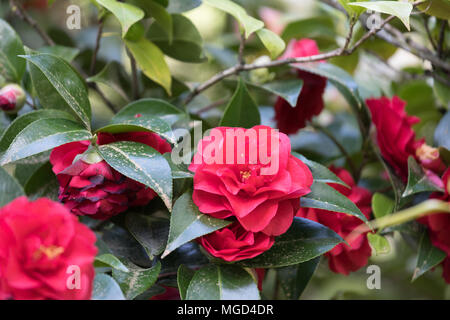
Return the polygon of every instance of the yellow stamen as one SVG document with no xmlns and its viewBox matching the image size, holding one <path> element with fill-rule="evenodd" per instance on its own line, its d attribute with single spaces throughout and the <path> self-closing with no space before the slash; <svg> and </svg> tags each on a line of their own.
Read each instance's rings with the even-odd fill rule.
<svg viewBox="0 0 450 320">
<path fill-rule="evenodd" d="M 244 181 L 245 180 L 251 177 L 251 172 L 249 171 L 241 171 L 240 173 L 241 175 L 241 177 Z"/>
<path fill-rule="evenodd" d="M 34 258 L 37 260 L 41 258 L 44 254 L 48 259 L 52 260 L 56 258 L 61 255 L 64 251 L 64 248 L 62 247 L 57 246 L 53 245 L 47 247 L 43 245 L 41 245 L 39 249 L 34 253 Z"/>
</svg>

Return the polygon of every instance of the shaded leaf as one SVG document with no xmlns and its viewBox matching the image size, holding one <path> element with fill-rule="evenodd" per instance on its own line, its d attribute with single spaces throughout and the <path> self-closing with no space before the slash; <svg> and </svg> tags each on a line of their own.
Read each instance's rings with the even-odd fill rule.
<svg viewBox="0 0 450 320">
<path fill-rule="evenodd" d="M 296 105 L 303 86 L 303 79 L 292 79 L 290 80 L 283 80 L 275 81 L 263 84 L 248 83 L 251 86 L 256 87 L 277 95 L 281 97 L 289 103 L 293 107 L 297 106 Z"/>
<path fill-rule="evenodd" d="M 188 11 L 193 9 L 201 5 L 203 1 L 199 0 L 171 0 L 168 7 L 167 8 L 168 12 L 173 13 L 180 13 Z"/>
<path fill-rule="evenodd" d="M 293 300 L 298 300 L 309 282 L 315 271 L 320 261 L 320 256 L 315 258 L 297 265 L 284 267 L 276 269 L 280 284 L 287 298 Z"/>
<path fill-rule="evenodd" d="M 446 253 L 434 246 L 432 244 L 429 238 L 428 232 L 425 230 L 422 234 L 419 246 L 417 262 L 412 279 L 414 281 L 425 273 L 439 264 L 446 258 Z"/>
<path fill-rule="evenodd" d="M 450 111 L 447 111 L 446 114 L 442 118 L 436 128 L 434 135 L 434 140 L 437 145 L 437 146 L 447 148 L 445 149 L 450 150 Z"/>
<path fill-rule="evenodd" d="M 21 58 L 17 55 L 24 55 L 25 53 L 21 39 L 19 37 L 12 27 L 5 21 L 2 19 L 0 19 L 0 75 L 8 81 L 20 82 L 25 71 L 26 66 L 25 61 Z"/>
<path fill-rule="evenodd" d="M 34 200 L 43 197 L 58 201 L 58 197 L 59 183 L 55 175 L 52 170 L 52 165 L 48 162 L 46 162 L 37 169 L 29 178 L 24 186 L 25 193 L 29 198 Z"/>
<path fill-rule="evenodd" d="M 190 283 L 195 273 L 195 271 L 190 269 L 184 265 L 180 265 L 177 272 L 177 282 L 179 290 L 181 300 L 185 300 L 186 298 L 187 290 Z"/>
<path fill-rule="evenodd" d="M 92 300 L 126 300 L 117 282 L 111 277 L 105 274 L 97 274 L 94 279 L 93 286 Z"/>
<path fill-rule="evenodd" d="M 199 211 L 197 206 L 192 201 L 192 192 L 186 192 L 176 200 L 171 216 L 169 236 L 166 248 L 162 256 L 163 258 L 182 245 L 192 240 L 220 229 L 232 223 L 229 221 L 214 218 Z"/>
<path fill-rule="evenodd" d="M 18 197 L 25 195 L 24 191 L 22 187 L 15 178 L 10 175 L 4 168 L 0 167 L 0 208 Z"/>
<path fill-rule="evenodd" d="M 440 187 L 436 186 L 427 176 L 420 165 L 416 161 L 413 156 L 408 156 L 408 183 L 404 192 L 403 193 L 402 197 L 406 197 L 417 193 L 429 191 L 444 191 Z"/>
<path fill-rule="evenodd" d="M 331 250 L 344 240 L 339 235 L 330 229 L 314 221 L 302 218 L 295 217 L 291 226 L 286 233 L 276 238 L 272 248 L 253 259 L 243 260 L 237 263 L 247 267 L 258 268 L 275 268 L 293 265 L 305 262 L 315 258 Z"/>
<path fill-rule="evenodd" d="M 129 270 L 118 258 L 111 254 L 108 253 L 97 256 L 95 259 L 94 266 L 97 267 L 109 266 L 109 267 L 125 272 L 129 272 Z"/>
</svg>

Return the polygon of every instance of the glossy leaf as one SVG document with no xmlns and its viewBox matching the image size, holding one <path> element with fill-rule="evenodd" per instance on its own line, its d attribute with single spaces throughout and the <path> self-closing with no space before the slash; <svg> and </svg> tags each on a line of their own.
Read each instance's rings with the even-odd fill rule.
<svg viewBox="0 0 450 320">
<path fill-rule="evenodd" d="M 446 258 L 446 253 L 434 246 L 432 244 L 429 238 L 428 232 L 424 231 L 421 238 L 418 251 L 418 256 L 415 270 L 412 279 L 414 281 L 425 273 L 439 264 Z"/>
<path fill-rule="evenodd" d="M 73 117 L 69 114 L 65 112 L 58 110 L 47 109 L 43 109 L 27 113 L 23 115 L 16 118 L 2 134 L 0 140 L 0 154 L 6 151 L 9 146 L 16 136 L 30 124 L 35 121 L 42 119 L 62 119 L 73 120 Z"/>
<path fill-rule="evenodd" d="M 92 300 L 126 300 L 117 282 L 111 277 L 105 274 L 97 274 L 94 279 L 93 286 Z"/>
<path fill-rule="evenodd" d="M 274 59 L 278 57 L 285 50 L 286 46 L 286 45 L 283 39 L 281 38 L 275 33 L 268 29 L 264 28 L 263 28 L 257 31 L 256 32 L 259 38 L 269 52 L 272 59 Z"/>
<path fill-rule="evenodd" d="M 170 96 L 171 93 L 171 88 L 172 80 L 169 68 L 164 58 L 162 51 L 153 43 L 144 37 L 136 41 L 125 40 L 126 45 L 131 52 L 142 72 L 150 79 L 161 85 Z"/>
<path fill-rule="evenodd" d="M 247 38 L 253 33 L 263 28 L 265 23 L 248 15 L 244 8 L 230 0 L 204 0 L 203 2 L 220 10 L 226 12 L 231 15 L 237 20 L 238 20 L 243 27 L 245 31 L 245 38 Z"/>
<path fill-rule="evenodd" d="M 173 34 L 173 24 L 172 17 L 163 5 L 155 1 L 143 0 L 132 0 L 131 3 L 139 7 L 144 10 L 146 16 L 150 16 L 154 18 L 156 23 L 164 30 L 168 38 L 170 43 L 172 42 Z"/>
<path fill-rule="evenodd" d="M 315 258 L 329 251 L 344 240 L 339 235 L 330 229 L 314 221 L 302 218 L 295 217 L 291 226 L 286 233 L 276 238 L 272 248 L 253 259 L 243 260 L 237 263 L 247 267 L 258 268 L 275 268 L 293 265 L 305 262 Z"/>
<path fill-rule="evenodd" d="M 4 20 L 0 19 L 0 76 L 4 78 L 8 81 L 20 82 L 25 71 L 26 64 L 24 60 L 17 55 L 24 55 L 25 53 L 21 39 L 19 37 L 12 27 Z"/>
<path fill-rule="evenodd" d="M 408 161 L 408 183 L 404 192 L 402 196 L 405 197 L 414 194 L 422 192 L 431 191 L 429 192 L 436 191 L 444 191 L 440 187 L 434 184 L 427 176 L 420 165 L 416 161 L 413 156 L 409 156 Z"/>
<path fill-rule="evenodd" d="M 111 254 L 108 253 L 97 256 L 95 259 L 94 266 L 96 267 L 100 267 L 107 266 L 118 270 L 124 272 L 129 272 L 129 270 L 118 258 Z"/>
<path fill-rule="evenodd" d="M 412 3 L 397 1 L 377 1 L 373 2 L 354 2 L 347 4 L 350 6 L 357 6 L 366 8 L 366 9 L 391 15 L 393 15 L 399 18 L 408 30 L 410 30 L 410 17 L 413 7 Z"/>
<path fill-rule="evenodd" d="M 320 261 L 320 256 L 310 260 L 296 265 L 284 267 L 276 269 L 280 284 L 287 298 L 291 300 L 298 300 L 309 282 L 315 271 Z"/>
<path fill-rule="evenodd" d="M 90 129 L 91 113 L 91 108 L 87 91 L 85 85 L 78 74 L 74 70 L 66 61 L 61 58 L 48 54 L 34 54 L 22 57 L 28 59 L 31 74 L 32 82 L 41 103 L 46 108 L 55 108 L 73 112 L 77 116 L 87 129 Z"/>
<path fill-rule="evenodd" d="M 250 128 L 261 123 L 259 111 L 255 102 L 249 93 L 245 85 L 244 80 L 240 79 L 237 88 L 228 105 L 227 106 L 220 123 L 220 126 L 231 127 L 237 127 Z"/>
<path fill-rule="evenodd" d="M 130 213 L 126 215 L 125 222 L 127 228 L 134 237 L 145 249 L 150 259 L 153 259 L 157 255 L 162 253 L 166 245 L 169 229 L 169 220 L 135 213 Z"/>
<path fill-rule="evenodd" d="M 17 180 L 8 173 L 4 168 L 0 167 L 0 208 L 18 197 L 25 195 L 24 191 L 22 187 Z"/>
<path fill-rule="evenodd" d="M 197 271 L 194 275 L 188 287 L 185 300 L 260 300 L 259 293 L 257 286 L 252 277 L 246 270 L 234 265 L 209 265 Z"/>
<path fill-rule="evenodd" d="M 356 217 L 365 222 L 367 222 L 367 218 L 352 201 L 325 183 L 315 181 L 311 187 L 311 192 L 305 196 L 300 199 L 300 203 L 301 207 L 308 208 L 313 208 L 331 211 L 330 214 L 333 214 L 333 212 L 339 212 L 348 214 Z"/>
<path fill-rule="evenodd" d="M 290 80 L 283 80 L 275 81 L 263 84 L 249 83 L 250 86 L 253 86 L 274 94 L 281 97 L 289 103 L 293 107 L 297 106 L 296 105 L 303 86 L 303 79 L 292 79 Z"/>
<path fill-rule="evenodd" d="M 330 183 L 334 183 L 342 185 L 350 189 L 350 187 L 338 177 L 330 170 L 324 166 L 319 163 L 310 160 L 306 158 L 302 155 L 293 151 L 292 154 L 306 164 L 311 171 L 315 182 Z"/>
<path fill-rule="evenodd" d="M 145 14 L 143 10 L 131 4 L 127 3 L 120 2 L 116 0 L 97 0 L 95 1 L 110 11 L 119 21 L 122 27 L 122 37 L 125 37 L 131 26 L 137 22 L 143 19 Z"/>
<path fill-rule="evenodd" d="M 92 137 L 90 132 L 86 130 L 78 123 L 64 119 L 45 119 L 45 118 L 33 122 L 23 129 L 14 139 L 1 158 L 0 163 L 4 164 L 12 162 L 32 156 L 70 142 L 85 140 L 90 140 Z"/>
<path fill-rule="evenodd" d="M 186 298 L 187 290 L 190 283 L 195 273 L 195 271 L 190 269 L 184 265 L 180 265 L 177 272 L 177 282 L 179 290 L 181 300 L 185 300 Z"/>
<path fill-rule="evenodd" d="M 171 37 L 163 26 L 157 24 L 153 24 L 147 33 L 147 38 L 160 48 L 166 55 L 178 60 L 191 63 L 198 63 L 206 61 L 203 51 L 203 40 L 199 32 L 191 20 L 184 16 L 179 14 L 172 15 L 173 25 L 173 36 Z"/>
<path fill-rule="evenodd" d="M 81 51 L 77 48 L 68 47 L 59 45 L 55 45 L 51 46 L 45 46 L 38 49 L 39 53 L 45 53 L 54 55 L 63 59 L 70 63 L 71 63 L 80 52 Z"/>
<path fill-rule="evenodd" d="M 168 256 L 168 254 L 182 245 L 192 240 L 220 229 L 232 223 L 229 221 L 214 218 L 199 211 L 197 206 L 192 201 L 192 192 L 186 192 L 176 200 L 171 216 L 169 236 L 166 248 L 162 257 Z"/>
<path fill-rule="evenodd" d="M 169 210 L 171 210 L 172 204 L 172 180 L 170 167 L 165 158 L 156 150 L 146 145 L 140 143 L 124 141 L 98 146 L 98 150 L 103 159 L 113 168 L 124 175 L 153 189 L 161 198 Z"/>
<path fill-rule="evenodd" d="M 144 269 L 130 264 L 126 266 L 129 270 L 129 272 L 125 272 L 114 269 L 112 270 L 113 278 L 119 283 L 120 287 L 124 293 L 126 299 L 131 300 L 144 292 L 152 286 L 156 281 L 160 272 L 161 266 L 160 261 L 156 265 L 148 269 Z"/>
</svg>

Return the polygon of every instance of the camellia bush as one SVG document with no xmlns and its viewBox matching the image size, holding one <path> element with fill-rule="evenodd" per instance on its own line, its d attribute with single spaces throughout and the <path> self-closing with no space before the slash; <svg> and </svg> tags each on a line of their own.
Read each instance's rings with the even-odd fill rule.
<svg viewBox="0 0 450 320">
<path fill-rule="evenodd" d="M 222 299 L 450 298 L 450 29 L 450 2 L 446 0 L 392 1 L 312 0 L 285 1 L 215 0 L 2 0 L 0 10 L 0 299 L 98 299 L 181 300 Z"/>
</svg>

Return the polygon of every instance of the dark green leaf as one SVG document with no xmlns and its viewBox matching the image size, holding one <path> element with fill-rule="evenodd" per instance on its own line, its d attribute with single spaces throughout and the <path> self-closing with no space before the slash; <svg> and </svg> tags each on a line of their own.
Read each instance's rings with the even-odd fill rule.
<svg viewBox="0 0 450 320">
<path fill-rule="evenodd" d="M 293 39 L 309 38 L 316 39 L 320 42 L 323 38 L 327 43 L 333 43 L 335 42 L 334 38 L 336 34 L 334 24 L 333 18 L 329 16 L 323 15 L 322 16 L 307 18 L 299 20 L 288 23 L 284 30 L 282 34 L 282 38 L 287 42 Z"/>
<path fill-rule="evenodd" d="M 48 54 L 35 54 L 24 56 L 23 57 L 28 60 L 31 74 L 32 82 L 41 103 L 46 108 L 57 108 L 66 111 L 71 111 L 79 118 L 86 128 L 90 129 L 91 113 L 91 108 L 87 91 L 85 85 L 79 76 L 70 65 L 70 64 L 61 58 Z"/>
<path fill-rule="evenodd" d="M 0 77 L 4 77 L 6 81 L 20 82 L 25 71 L 25 61 L 17 55 L 24 55 L 25 53 L 22 42 L 17 34 L 11 26 L 4 20 L 0 19 Z"/>
<path fill-rule="evenodd" d="M 129 269 L 129 272 L 125 272 L 114 269 L 112 270 L 113 278 L 119 283 L 120 287 L 124 293 L 126 299 L 131 300 L 144 292 L 152 286 L 156 281 L 160 272 L 161 266 L 160 261 L 156 265 L 149 269 L 145 269 L 135 266 L 131 264 L 127 264 L 127 268 Z"/>
<path fill-rule="evenodd" d="M 81 125 L 72 121 L 64 119 L 45 119 L 45 118 L 33 122 L 23 129 L 14 139 L 1 158 L 0 162 L 4 164 L 12 162 L 32 156 L 70 142 L 85 140 L 90 140 L 92 137 L 89 131 L 85 130 Z"/>
<path fill-rule="evenodd" d="M 0 208 L 13 200 L 18 197 L 25 195 L 22 187 L 15 178 L 12 177 L 4 168 L 0 167 Z"/>
<path fill-rule="evenodd" d="M 295 217 L 292 225 L 286 233 L 276 238 L 275 242 L 271 249 L 252 259 L 246 260 L 242 260 L 239 264 L 247 267 L 258 268 L 275 268 L 293 265 L 305 262 L 315 258 L 329 251 L 344 240 L 339 235 L 330 229 L 314 221 L 302 218 Z"/>
<path fill-rule="evenodd" d="M 153 259 L 153 257 L 162 253 L 166 245 L 169 229 L 169 222 L 167 219 L 152 217 L 151 216 L 134 213 L 127 213 L 125 220 L 126 227 L 135 238 L 145 249 L 150 259 Z"/>
<path fill-rule="evenodd" d="M 315 271 L 320 261 L 320 256 L 310 260 L 299 264 L 294 266 L 289 266 L 276 269 L 279 278 L 280 284 L 287 298 L 291 300 L 298 300 L 309 282 Z"/>
<path fill-rule="evenodd" d="M 194 275 L 188 287 L 185 300 L 260 300 L 259 293 L 257 286 L 252 277 L 246 270 L 234 265 L 209 265 L 197 271 Z"/>
<path fill-rule="evenodd" d="M 239 82 L 236 90 L 224 113 L 219 126 L 232 127 L 237 127 L 250 128 L 256 125 L 260 124 L 260 116 L 259 111 L 255 102 L 249 93 L 246 87 L 243 79 L 241 78 Z"/>
<path fill-rule="evenodd" d="M 51 54 L 53 55 L 61 58 L 65 60 L 70 63 L 71 63 L 80 52 L 81 51 L 77 48 L 67 47 L 58 45 L 55 45 L 51 46 L 47 46 L 39 48 L 38 52 L 43 53 Z"/>
<path fill-rule="evenodd" d="M 195 25 L 185 16 L 178 14 L 172 15 L 173 25 L 173 37 L 171 38 L 165 28 L 157 24 L 153 24 L 150 28 L 147 34 L 148 39 L 157 45 L 164 53 L 173 58 L 182 61 L 192 63 L 197 63 L 204 62 L 206 59 L 203 52 L 203 40 Z"/>
<path fill-rule="evenodd" d="M 339 212 L 349 214 L 358 218 L 367 223 L 367 219 L 365 216 L 353 202 L 345 196 L 326 184 L 327 183 L 319 182 L 315 181 L 311 187 L 311 192 L 305 196 L 301 198 L 300 203 L 301 207 L 321 209 L 331 211 L 330 214 L 334 214 L 331 212 Z"/>
<path fill-rule="evenodd" d="M 125 101 L 129 101 L 129 98 L 127 94 L 128 91 L 131 91 L 130 80 L 125 70 L 121 64 L 115 61 L 108 63 L 99 73 L 85 80 L 88 82 L 94 82 L 100 84 L 106 85 L 120 95 Z"/>
<path fill-rule="evenodd" d="M 95 259 L 94 266 L 97 267 L 102 267 L 107 266 L 118 270 L 124 272 L 129 272 L 129 270 L 118 258 L 111 254 L 108 253 L 97 256 Z"/>
<path fill-rule="evenodd" d="M 178 269 L 177 276 L 177 282 L 180 294 L 181 301 L 186 299 L 187 290 L 190 283 L 195 273 L 195 271 L 190 269 L 184 265 L 180 265 Z"/>
<path fill-rule="evenodd" d="M 170 167 L 165 158 L 156 150 L 146 145 L 140 143 L 125 141 L 121 141 L 113 143 L 99 146 L 98 149 L 101 156 L 110 166 L 124 175 L 153 189 L 161 198 L 170 211 L 172 207 L 172 179 Z"/>
<path fill-rule="evenodd" d="M 162 257 L 168 256 L 168 254 L 182 245 L 192 240 L 220 229 L 230 224 L 232 222 L 220 219 L 217 219 L 205 214 L 202 214 L 192 200 L 192 192 L 187 192 L 178 198 L 174 205 L 171 217 L 169 236 L 166 248 Z"/>
<path fill-rule="evenodd" d="M 342 185 L 350 189 L 350 187 L 345 183 L 331 171 L 327 168 L 319 163 L 310 160 L 306 158 L 302 155 L 293 151 L 292 154 L 306 164 L 310 169 L 313 176 L 315 182 L 334 183 Z"/>
<path fill-rule="evenodd" d="M 73 120 L 73 117 L 69 114 L 63 111 L 55 110 L 47 109 L 49 110 L 39 110 L 32 112 L 27 113 L 15 119 L 10 125 L 3 133 L 0 139 L 0 154 L 7 150 L 9 146 L 16 136 L 30 124 L 35 121 L 42 119 L 62 119 Z"/>
<path fill-rule="evenodd" d="M 115 280 L 109 276 L 105 274 L 97 274 L 94 279 L 93 287 L 92 300 L 126 300 L 119 286 Z"/>
<path fill-rule="evenodd" d="M 24 187 L 25 192 L 27 196 L 31 199 L 37 199 L 43 197 L 58 201 L 58 194 L 59 184 L 57 180 L 55 175 L 52 170 L 52 166 L 48 161 L 38 168 L 31 176 L 27 181 Z"/>
<path fill-rule="evenodd" d="M 427 176 L 420 165 L 416 161 L 413 156 L 409 156 L 408 161 L 408 183 L 406 188 L 403 193 L 402 197 L 406 197 L 410 195 L 422 192 L 433 191 L 444 191 L 440 187 L 434 184 Z"/>
<path fill-rule="evenodd" d="M 425 273 L 439 264 L 446 258 L 446 253 L 434 246 L 432 244 L 429 238 L 428 231 L 423 231 L 419 246 L 417 263 L 413 274 L 412 281 L 414 281 Z"/>
<path fill-rule="evenodd" d="M 249 85 L 262 89 L 281 97 L 289 103 L 293 107 L 295 107 L 302 89 L 303 84 L 303 80 L 299 79 L 293 79 L 289 80 L 283 80 L 275 81 L 263 84 L 257 84 L 249 83 Z"/>
<path fill-rule="evenodd" d="M 144 10 L 146 16 L 150 16 L 154 18 L 156 23 L 164 30 L 169 40 L 169 43 L 171 43 L 173 38 L 173 24 L 172 17 L 169 13 L 164 6 L 154 1 L 142 0 L 132 0 L 131 3 L 139 7 Z"/>
</svg>

